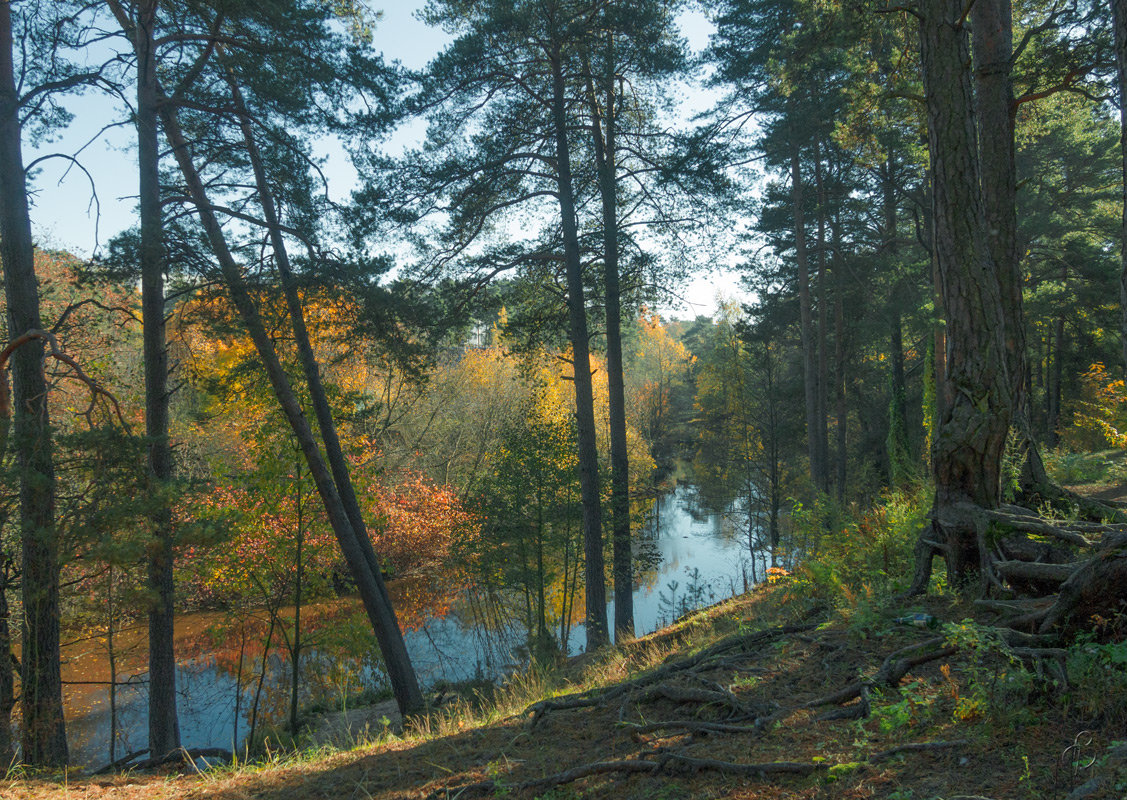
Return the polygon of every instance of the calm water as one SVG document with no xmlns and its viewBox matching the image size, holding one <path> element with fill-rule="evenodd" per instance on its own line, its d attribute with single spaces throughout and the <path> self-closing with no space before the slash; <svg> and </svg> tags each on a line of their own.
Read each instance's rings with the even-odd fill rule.
<svg viewBox="0 0 1127 800">
<path fill-rule="evenodd" d="M 649 566 L 634 593 L 635 624 L 638 635 L 654 632 L 689 610 L 731 597 L 762 577 L 767 563 L 760 553 L 753 564 L 745 532 L 738 530 L 740 514 L 711 512 L 700 507 L 691 488 L 683 486 L 656 499 L 635 542 L 635 559 Z M 429 686 L 440 680 L 457 681 L 478 676 L 496 677 L 520 665 L 524 632 L 513 627 L 487 630 L 473 624 L 467 614 L 454 612 L 407 633 L 405 639 L 422 683 Z M 203 658 L 180 664 L 178 672 L 178 704 L 182 743 L 186 747 L 231 747 L 235 737 L 235 678 L 228 670 L 218 669 L 212 659 Z M 86 712 L 67 719 L 73 765 L 95 768 L 107 763 L 110 721 L 108 696 L 93 697 Z M 143 687 L 124 687 L 118 691 L 118 756 L 143 748 L 147 739 L 146 695 Z M 377 669 L 359 664 L 348 674 L 332 677 L 338 660 L 312 652 L 302 656 L 307 669 L 328 681 L 339 680 L 341 697 L 360 685 L 380 685 Z M 274 657 L 267 674 L 262 715 L 282 712 L 290 668 L 280 657 Z M 246 736 L 252 695 L 245 678 L 238 724 L 238 737 Z M 586 641 L 582 623 L 571 629 L 567 650 L 573 654 L 581 652 Z M 247 665 L 247 673 L 257 673 L 257 663 Z M 613 605 L 608 610 L 613 630 Z"/>
</svg>

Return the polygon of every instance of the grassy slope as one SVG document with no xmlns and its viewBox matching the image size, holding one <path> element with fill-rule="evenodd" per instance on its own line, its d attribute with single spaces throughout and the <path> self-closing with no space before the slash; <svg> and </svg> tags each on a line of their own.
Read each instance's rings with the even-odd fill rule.
<svg viewBox="0 0 1127 800">
<path fill-rule="evenodd" d="M 25 779 L 0 782 L 3 798 L 195 798 L 272 800 L 422 797 L 450 786 L 449 798 L 459 796 L 458 786 L 485 780 L 496 780 L 500 795 L 533 797 L 742 798 L 1059 798 L 1097 774 L 1112 778 L 1092 798 L 1122 797 L 1115 785 L 1127 775 L 1106 753 L 1113 740 L 1127 737 L 1121 698 L 1052 695 L 1004 659 L 966 646 L 956 655 L 921 666 L 901 682 L 899 690 L 873 694 L 873 715 L 865 721 L 816 721 L 819 711 L 800 711 L 764 733 L 632 735 L 629 723 L 682 719 L 723 719 L 729 712 L 721 708 L 636 697 L 599 707 L 549 712 L 533 729 L 525 708 L 540 697 L 614 684 L 663 662 L 679 659 L 724 637 L 795 620 L 808 605 L 777 587 L 724 603 L 632 645 L 625 653 L 581 658 L 551 676 L 528 675 L 499 693 L 485 709 L 449 708 L 426 729 L 360 746 L 350 752 L 312 754 L 226 770 L 208 775 L 123 776 L 69 780 Z M 708 680 L 730 688 L 743 704 L 758 711 L 801 704 L 875 672 L 888 652 L 936 636 L 936 632 L 893 624 L 896 609 L 877 610 L 864 602 L 818 618 L 827 621 L 809 632 L 785 636 L 718 669 L 668 681 L 666 685 L 702 689 Z M 514 785 L 596 760 L 659 758 L 662 750 L 737 763 L 796 762 L 819 765 L 819 771 L 809 776 L 750 777 L 667 769 L 660 774 L 600 774 L 552 789 L 521 791 Z M 954 748 L 901 754 L 873 765 L 868 757 L 903 743 L 967 740 Z M 1073 769 L 1066 751 L 1081 731 L 1092 731 L 1083 755 L 1101 759 L 1089 769 Z M 931 599 L 926 609 L 944 620 L 962 620 L 973 613 L 952 599 Z"/>
</svg>

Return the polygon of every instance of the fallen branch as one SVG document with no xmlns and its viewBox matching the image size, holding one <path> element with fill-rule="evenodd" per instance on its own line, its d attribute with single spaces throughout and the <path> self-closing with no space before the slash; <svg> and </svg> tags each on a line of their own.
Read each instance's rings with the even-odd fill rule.
<svg viewBox="0 0 1127 800">
<path fill-rule="evenodd" d="M 195 748 L 189 749 L 182 748 L 170 752 L 163 756 L 146 759 L 128 767 L 132 770 L 150 769 L 175 763 L 189 763 L 198 758 L 214 758 L 230 761 L 233 757 L 232 751 L 221 748 Z M 90 774 L 97 775 L 119 771 L 137 758 L 151 751 L 144 749 L 130 754 L 98 769 Z"/>
</svg>

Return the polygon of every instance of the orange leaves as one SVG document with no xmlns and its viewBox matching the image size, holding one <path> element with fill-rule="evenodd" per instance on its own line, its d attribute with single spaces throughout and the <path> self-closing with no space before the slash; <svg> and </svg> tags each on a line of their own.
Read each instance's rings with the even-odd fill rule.
<svg viewBox="0 0 1127 800">
<path fill-rule="evenodd" d="M 1081 394 L 1075 405 L 1072 428 L 1063 432 L 1070 445 L 1083 449 L 1096 449 L 1105 445 L 1118 448 L 1127 447 L 1127 388 L 1123 379 L 1112 379 L 1103 363 L 1093 363 L 1081 379 Z"/>
<path fill-rule="evenodd" d="M 373 527 L 373 543 L 378 554 L 389 562 L 395 574 L 408 575 L 434 572 L 441 567 L 448 566 L 455 545 L 475 535 L 476 519 L 463 505 L 451 486 L 438 485 L 419 473 L 406 471 L 394 485 L 374 484 L 369 489 L 367 500 L 371 513 L 378 522 Z"/>
</svg>

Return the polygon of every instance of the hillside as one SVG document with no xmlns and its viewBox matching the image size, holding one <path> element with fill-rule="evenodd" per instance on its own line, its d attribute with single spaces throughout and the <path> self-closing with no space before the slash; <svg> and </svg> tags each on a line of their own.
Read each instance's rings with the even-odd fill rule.
<svg viewBox="0 0 1127 800">
<path fill-rule="evenodd" d="M 953 597 L 934 597 L 914 608 L 950 624 L 922 629 L 893 621 L 908 609 L 880 608 L 862 595 L 832 611 L 810 608 L 789 577 L 775 584 L 703 611 L 618 653 L 577 658 L 555 670 L 520 674 L 489 701 L 446 703 L 430 721 L 409 727 L 404 737 L 385 735 L 344 752 L 312 751 L 204 773 L 53 779 L 10 778 L 0 789 L 4 798 L 211 798 L 215 800 L 296 800 L 300 798 L 466 798 L 475 797 L 774 798 L 1120 798 L 1127 786 L 1127 750 L 1119 742 L 1127 716 L 1122 645 L 1084 644 L 1063 651 L 1002 642 L 986 618 Z"/>
</svg>

